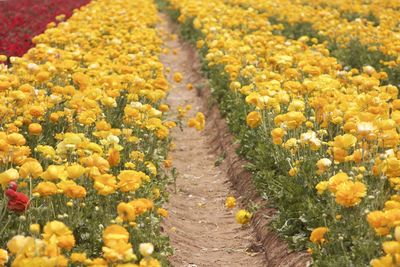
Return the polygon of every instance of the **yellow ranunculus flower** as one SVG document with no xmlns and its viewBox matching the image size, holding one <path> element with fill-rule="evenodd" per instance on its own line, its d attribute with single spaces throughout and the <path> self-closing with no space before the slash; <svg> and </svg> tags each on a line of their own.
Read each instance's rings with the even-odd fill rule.
<svg viewBox="0 0 400 267">
<path fill-rule="evenodd" d="M 4 249 L 0 249 L 0 266 L 5 266 L 5 265 L 8 261 L 9 259 L 8 252 L 5 250 Z"/>
<path fill-rule="evenodd" d="M 337 198 L 335 199 L 337 203 L 345 207 L 352 207 L 356 205 L 358 205 L 361 200 L 366 194 L 367 189 L 365 185 L 363 183 L 359 182 L 346 181 L 344 182 L 339 184 L 336 188 L 335 197 Z"/>
<path fill-rule="evenodd" d="M 258 127 L 262 122 L 261 114 L 260 113 L 256 111 L 253 111 L 249 113 L 246 118 L 246 122 L 249 127 L 254 128 Z"/>
<path fill-rule="evenodd" d="M 66 167 L 66 170 L 68 178 L 72 179 L 76 179 L 80 177 L 85 173 L 85 169 L 82 165 L 78 164 L 73 164 L 73 165 Z"/>
<path fill-rule="evenodd" d="M 176 72 L 175 74 L 174 72 L 173 78 L 176 83 L 180 83 L 183 79 L 183 77 L 181 73 L 180 72 Z"/>
<path fill-rule="evenodd" d="M 329 179 L 329 190 L 333 193 L 335 193 L 337 189 L 337 188 L 340 184 L 348 181 L 349 179 L 348 175 L 346 173 L 340 172 L 339 173 L 333 176 Z"/>
<path fill-rule="evenodd" d="M 50 182 L 41 182 L 34 188 L 33 192 L 35 193 L 39 193 L 41 197 L 45 197 L 57 194 L 58 193 L 58 189 L 56 185 L 54 183 Z"/>
<path fill-rule="evenodd" d="M 75 246 L 75 239 L 73 235 L 71 230 L 63 223 L 59 221 L 51 221 L 46 224 L 43 229 L 43 233 L 42 235 L 44 240 L 45 240 L 51 244 L 54 244 L 61 248 L 68 249 L 68 250 L 73 249 L 71 248 Z"/>
<path fill-rule="evenodd" d="M 314 243 L 318 243 L 321 244 L 325 242 L 326 241 L 325 236 L 325 235 L 328 231 L 328 228 L 326 227 L 318 227 L 313 230 L 310 236 L 310 241 Z"/>
<path fill-rule="evenodd" d="M 242 224 L 247 224 L 250 220 L 252 216 L 253 215 L 249 212 L 245 210 L 239 210 L 236 214 L 235 216 L 237 223 Z"/>
<path fill-rule="evenodd" d="M 118 214 L 120 218 L 125 221 L 134 221 L 136 217 L 136 208 L 128 203 L 122 202 L 118 204 L 117 209 Z"/>
<path fill-rule="evenodd" d="M 236 200 L 235 198 L 230 196 L 229 198 L 228 196 L 225 202 L 225 204 L 226 208 L 230 209 L 234 208 L 236 204 Z"/>
<path fill-rule="evenodd" d="M 1 184 L 4 188 L 5 187 L 12 181 L 14 181 L 18 179 L 19 178 L 19 174 L 17 170 L 12 168 L 0 173 L 0 186 Z"/>
<path fill-rule="evenodd" d="M 43 170 L 42 166 L 41 165 L 37 160 L 33 159 L 27 161 L 20 167 L 19 172 L 20 176 L 23 178 L 28 178 L 30 175 L 32 178 L 36 178 L 38 177 L 42 174 Z"/>
<path fill-rule="evenodd" d="M 124 227 L 114 224 L 109 226 L 103 231 L 103 238 L 104 244 L 108 247 L 114 247 L 120 243 L 128 243 L 129 237 L 129 233 Z"/>
<path fill-rule="evenodd" d="M 72 262 L 83 263 L 87 260 L 87 258 L 86 253 L 79 253 L 73 252 L 75 253 L 72 253 L 70 258 Z"/>
</svg>

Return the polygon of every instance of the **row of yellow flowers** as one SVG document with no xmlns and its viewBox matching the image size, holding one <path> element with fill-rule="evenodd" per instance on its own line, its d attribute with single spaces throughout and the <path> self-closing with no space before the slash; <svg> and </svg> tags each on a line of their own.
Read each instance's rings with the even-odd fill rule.
<svg viewBox="0 0 400 267">
<path fill-rule="evenodd" d="M 389 65 L 394 66 L 399 64 L 398 54 L 400 50 L 399 34 L 398 29 L 400 21 L 399 19 L 400 5 L 398 1 L 350 1 L 343 0 L 331 2 L 325 0 L 306 2 L 288 0 L 280 1 L 278 5 L 275 1 L 239 0 L 229 0 L 228 3 L 235 5 L 239 5 L 245 8 L 253 8 L 262 12 L 269 17 L 273 17 L 281 21 L 285 21 L 290 24 L 303 23 L 310 23 L 312 27 L 319 35 L 327 37 L 336 42 L 340 45 L 344 46 L 352 39 L 356 38 L 363 44 L 367 46 L 370 51 L 379 51 L 386 55 L 394 56 L 395 60 L 390 62 L 385 63 Z"/>
<path fill-rule="evenodd" d="M 0 65 L 0 266 L 126 266 L 159 266 L 167 264 L 166 256 L 171 252 L 167 238 L 162 235 L 159 225 L 160 219 L 169 213 L 161 207 L 166 194 L 164 188 L 169 180 L 166 173 L 172 162 L 166 155 L 170 147 L 169 129 L 176 127 L 176 122 L 166 120 L 164 115 L 170 108 L 163 102 L 169 87 L 157 55 L 161 52 L 162 41 L 154 26 L 158 23 L 157 10 L 153 1 L 105 0 L 96 0 L 74 12 L 71 18 L 63 22 L 61 16 L 58 24 L 50 23 L 46 31 L 32 40 L 36 45 L 21 58 L 11 57 L 12 66 Z M 200 118 L 191 122 L 200 129 L 205 121 Z"/>
<path fill-rule="evenodd" d="M 270 9 L 267 1 L 266 12 L 244 7 L 265 2 L 242 0 L 238 6 L 231 1 L 214 0 L 205 2 L 190 0 L 170 0 L 167 9 L 182 25 L 182 32 L 187 37 L 198 36 L 197 45 L 203 56 L 206 70 L 212 81 L 212 90 L 222 100 L 221 105 L 228 112 L 229 122 L 242 144 L 242 151 L 254 165 L 257 181 L 275 202 L 280 211 L 275 228 L 295 245 L 300 244 L 308 246 L 316 266 L 365 266 L 382 253 L 380 242 L 384 240 L 383 249 L 387 256 L 372 261 L 372 266 L 399 266 L 400 241 L 388 241 L 398 223 L 400 203 L 397 193 L 399 185 L 400 155 L 397 148 L 400 140 L 397 126 L 400 122 L 400 103 L 397 86 L 382 85 L 381 81 L 387 79 L 387 74 L 366 65 L 361 72 L 355 69 L 345 70 L 329 52 L 325 44 L 309 44 L 310 37 L 304 36 L 297 40 L 291 40 L 273 33 L 277 26 L 266 23 Z M 286 0 L 269 4 L 277 9 L 286 9 L 285 12 L 297 12 L 285 6 Z M 267 166 L 271 160 L 276 168 L 271 174 Z M 241 120 L 247 121 L 248 129 L 239 124 Z M 304 244 L 306 233 L 310 242 Z M 314 14 L 306 17 L 320 18 Z M 226 86 L 221 85 L 221 81 L 226 81 Z"/>
</svg>

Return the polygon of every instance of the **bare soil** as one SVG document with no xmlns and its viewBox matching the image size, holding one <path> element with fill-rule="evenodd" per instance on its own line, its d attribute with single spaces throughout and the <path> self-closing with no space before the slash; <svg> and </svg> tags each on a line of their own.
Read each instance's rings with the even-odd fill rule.
<svg viewBox="0 0 400 267">
<path fill-rule="evenodd" d="M 161 21 L 158 27 L 163 37 L 165 46 L 169 49 L 169 53 L 162 55 L 160 59 L 166 68 L 170 68 L 171 72 L 167 76 L 172 88 L 167 99 L 171 110 L 175 110 L 180 106 L 193 105 L 188 116 L 194 116 L 196 112 L 200 111 L 206 114 L 206 128 L 202 133 L 187 127 L 173 129 L 172 136 L 177 147 L 171 153 L 174 166 L 178 172 L 175 192 L 175 186 L 170 186 L 170 199 L 166 207 L 170 213 L 163 226 L 170 239 L 175 252 L 170 258 L 171 265 L 178 267 L 197 267 L 239 266 L 243 267 L 274 266 L 305 266 L 309 258 L 304 253 L 290 252 L 285 244 L 267 226 L 269 218 L 276 211 L 272 209 L 262 208 L 253 216 L 252 223 L 246 226 L 239 225 L 235 220 L 235 213 L 241 205 L 245 207 L 251 203 L 264 207 L 265 203 L 258 195 L 251 180 L 251 175 L 242 168 L 244 162 L 236 155 L 232 137 L 229 133 L 224 120 L 220 117 L 218 109 L 212 103 L 206 80 L 200 73 L 200 63 L 194 48 L 178 38 L 178 31 L 176 25 L 170 21 L 166 15 L 160 14 Z M 238 196 L 239 207 L 229 211 L 224 207 L 226 196 Z M 180 84 L 173 81 L 174 72 L 182 72 L 184 79 Z M 190 91 L 186 89 L 187 83 L 192 83 L 194 87 L 200 87 Z"/>
</svg>

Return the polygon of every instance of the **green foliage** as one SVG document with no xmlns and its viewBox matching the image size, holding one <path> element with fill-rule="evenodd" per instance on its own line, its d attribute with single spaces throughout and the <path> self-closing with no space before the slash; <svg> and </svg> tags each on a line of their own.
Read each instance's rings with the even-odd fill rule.
<svg viewBox="0 0 400 267">
<path fill-rule="evenodd" d="M 349 66 L 353 68 L 362 69 L 363 66 L 369 65 L 374 67 L 380 70 L 380 60 L 388 60 L 387 56 L 382 53 L 378 51 L 373 52 L 369 51 L 367 46 L 361 44 L 358 39 L 353 38 L 348 43 L 345 48 L 341 48 L 336 44 L 332 44 L 329 46 L 332 56 L 336 57 L 344 66 Z"/>
<path fill-rule="evenodd" d="M 280 20 L 278 17 L 274 16 L 270 16 L 268 19 L 271 24 L 276 25 L 283 25 L 283 29 L 281 30 L 274 30 L 273 33 L 277 35 L 282 35 L 290 39 L 298 39 L 303 36 L 307 36 L 311 38 L 316 38 L 321 42 L 325 40 L 326 38 L 320 35 L 319 35 L 317 31 L 313 29 L 312 24 L 308 22 L 302 22 L 291 24 L 284 20 Z"/>
<path fill-rule="evenodd" d="M 356 12 L 342 12 L 340 16 L 350 22 L 355 20 L 358 19 L 365 19 L 372 23 L 373 26 L 379 26 L 380 22 L 379 18 L 371 11 L 366 15 L 363 15 Z"/>
</svg>

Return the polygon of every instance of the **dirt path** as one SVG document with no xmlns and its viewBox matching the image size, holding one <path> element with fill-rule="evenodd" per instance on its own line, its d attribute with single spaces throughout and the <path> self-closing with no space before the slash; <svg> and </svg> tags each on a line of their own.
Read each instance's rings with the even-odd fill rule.
<svg viewBox="0 0 400 267">
<path fill-rule="evenodd" d="M 200 133 L 192 129 L 186 128 L 182 131 L 177 128 L 172 134 L 177 148 L 171 153 L 174 164 L 178 172 L 177 183 L 177 193 L 171 191 L 170 201 L 167 207 L 170 214 L 164 225 L 166 231 L 170 237 L 172 245 L 175 250 L 175 255 L 171 257 L 171 262 L 175 267 L 231 266 L 251 267 L 265 266 L 263 254 L 255 252 L 253 248 L 258 247 L 251 227 L 242 227 L 234 221 L 234 213 L 225 209 L 224 204 L 226 197 L 231 194 L 229 179 L 225 170 L 214 165 L 219 156 L 210 146 L 210 135 L 205 131 Z M 161 62 L 172 70 L 168 78 L 172 88 L 168 100 L 171 110 L 176 110 L 178 106 L 192 105 L 192 109 L 188 114 L 193 115 L 198 111 L 204 111 L 204 100 L 197 96 L 196 90 L 188 91 L 185 85 L 190 82 L 194 85 L 206 83 L 199 73 L 199 63 L 191 48 L 177 39 L 171 38 L 171 34 L 176 33 L 176 26 L 170 22 L 166 15 L 160 14 L 162 21 L 158 27 L 164 36 L 164 42 L 170 53 L 162 55 Z M 174 82 L 172 76 L 174 72 L 181 72 L 184 78 L 180 85 Z M 173 53 L 174 49 L 177 53 Z"/>
</svg>

